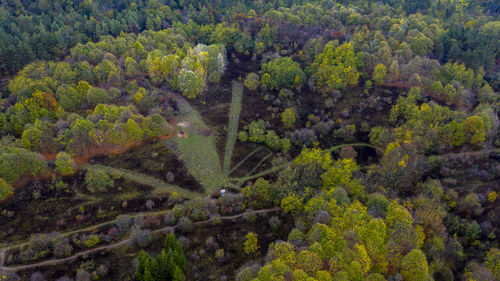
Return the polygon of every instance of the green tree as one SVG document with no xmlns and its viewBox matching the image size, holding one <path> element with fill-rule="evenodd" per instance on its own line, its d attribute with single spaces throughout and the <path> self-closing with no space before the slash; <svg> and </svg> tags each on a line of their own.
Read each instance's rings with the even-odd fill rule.
<svg viewBox="0 0 500 281">
<path fill-rule="evenodd" d="M 151 267 L 152 259 L 150 255 L 142 249 L 139 253 L 137 260 L 136 271 L 135 270 L 134 278 L 138 280 L 147 280 L 152 277 L 146 275 L 151 275 L 151 272 L 149 271 Z M 147 273 L 145 272 L 148 271 Z"/>
<path fill-rule="evenodd" d="M 125 60 L 125 65 L 124 63 L 125 70 L 128 75 L 133 75 L 136 73 L 137 69 L 137 64 L 136 60 L 130 57 L 127 57 Z"/>
<path fill-rule="evenodd" d="M 391 63 L 389 71 L 389 78 L 391 81 L 395 81 L 399 80 L 400 77 L 399 64 L 397 60 L 395 60 Z"/>
<path fill-rule="evenodd" d="M 250 232 L 245 236 L 244 249 L 245 253 L 248 254 L 252 254 L 256 252 L 259 249 L 257 237 L 255 233 L 251 232 Z"/>
<path fill-rule="evenodd" d="M 89 191 L 93 193 L 98 192 L 106 192 L 108 187 L 112 187 L 114 184 L 114 180 L 103 170 L 98 168 L 92 167 L 87 170 L 87 172 L 85 178 L 85 182 Z"/>
<path fill-rule="evenodd" d="M 265 85 L 271 90 L 275 89 L 279 89 L 283 87 L 288 88 L 294 87 L 298 88 L 298 87 L 302 86 L 305 81 L 306 77 L 299 64 L 289 57 L 275 59 L 262 65 L 261 69 L 262 77 L 261 82 Z"/>
<path fill-rule="evenodd" d="M 40 143 L 43 133 L 38 129 L 33 126 L 23 131 L 21 138 L 21 143 L 23 147 L 29 150 L 34 150 L 38 148 L 39 148 Z"/>
<path fill-rule="evenodd" d="M 291 107 L 290 108 L 286 108 L 283 112 L 281 116 L 281 121 L 285 128 L 292 128 L 294 125 L 296 121 L 296 112 L 295 108 Z"/>
<path fill-rule="evenodd" d="M 410 47 L 414 54 L 422 56 L 428 54 L 432 51 L 433 45 L 433 44 L 432 40 L 428 38 L 424 35 L 420 33 L 419 34 L 411 38 L 410 43 Z"/>
<path fill-rule="evenodd" d="M 387 69 L 385 65 L 383 64 L 377 64 L 374 68 L 372 76 L 372 80 L 378 85 L 382 85 L 386 80 Z"/>
<path fill-rule="evenodd" d="M 360 73 L 358 70 L 362 62 L 362 55 L 355 53 L 353 46 L 349 43 L 342 44 L 341 46 L 336 47 L 338 43 L 337 41 L 332 41 L 325 45 L 323 52 L 318 55 L 311 66 L 312 76 L 316 85 L 322 93 L 331 93 L 335 90 L 343 89 L 349 86 L 357 86 Z"/>
<path fill-rule="evenodd" d="M 260 79 L 258 75 L 254 73 L 249 73 L 245 79 L 244 82 L 244 84 L 249 90 L 254 91 L 258 88 L 260 83 Z"/>
<path fill-rule="evenodd" d="M 490 271 L 492 272 L 496 279 L 500 279 L 500 250 L 497 248 L 491 248 L 487 253 L 485 264 Z"/>
<path fill-rule="evenodd" d="M 134 276 L 138 281 L 157 281 L 162 280 L 177 281 L 181 281 L 185 280 L 183 270 L 186 265 L 186 260 L 181 245 L 172 232 L 165 237 L 162 251 L 154 258 L 153 258 L 143 250 L 139 253 L 136 269 Z"/>
<path fill-rule="evenodd" d="M 137 123 L 131 118 L 129 119 L 128 119 L 125 128 L 126 126 L 126 130 L 128 138 L 130 142 L 137 142 L 142 141 L 143 137 L 143 131 Z"/>
<path fill-rule="evenodd" d="M 98 104 L 103 103 L 103 104 L 107 103 L 111 100 L 108 94 L 105 90 L 99 88 L 93 87 L 91 87 L 87 92 L 87 102 L 93 107 L 97 105 Z"/>
<path fill-rule="evenodd" d="M 444 97 L 448 102 L 452 102 L 454 101 L 457 94 L 457 92 L 456 88 L 452 85 L 449 84 L 444 87 L 443 92 L 445 96 Z"/>
<path fill-rule="evenodd" d="M 462 124 L 464 128 L 466 136 L 466 139 L 468 139 L 470 143 L 477 146 L 481 146 L 484 142 L 486 137 L 486 127 L 484 123 L 483 119 L 477 116 L 469 116 Z"/>
<path fill-rule="evenodd" d="M 74 111 L 79 110 L 86 96 L 85 94 L 80 94 L 75 88 L 71 87 L 66 88 L 64 87 L 60 87 L 57 92 L 56 95 L 58 98 L 60 105 L 67 111 Z M 80 90 L 85 91 L 86 94 L 86 90 L 82 89 Z"/>
<path fill-rule="evenodd" d="M 199 74 L 191 70 L 186 70 L 181 74 L 180 78 L 179 87 L 181 91 L 182 91 L 184 96 L 191 99 L 197 97 L 202 91 L 205 85 L 203 77 Z"/>
<path fill-rule="evenodd" d="M 285 213 L 290 213 L 294 215 L 297 215 L 303 209 L 302 200 L 301 198 L 294 194 L 291 194 L 281 200 L 281 207 Z"/>
<path fill-rule="evenodd" d="M 0 201 L 4 200 L 12 194 L 13 194 L 13 190 L 11 186 L 2 178 L 0 178 Z"/>
<path fill-rule="evenodd" d="M 72 156 L 65 152 L 59 152 L 56 157 L 55 163 L 56 167 L 56 171 L 60 173 L 61 175 L 66 176 L 73 175 L 76 171 L 76 165 L 71 157 Z"/>
<path fill-rule="evenodd" d="M 426 258 L 422 251 L 417 249 L 414 249 L 408 253 L 403 259 L 401 265 L 401 274 L 405 281 L 420 281 L 428 279 L 428 266 Z"/>
</svg>

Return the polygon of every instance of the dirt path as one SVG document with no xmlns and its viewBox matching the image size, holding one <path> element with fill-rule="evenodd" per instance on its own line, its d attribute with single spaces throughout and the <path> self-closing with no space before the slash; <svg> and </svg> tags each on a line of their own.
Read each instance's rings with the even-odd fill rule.
<svg viewBox="0 0 500 281">
<path fill-rule="evenodd" d="M 98 247 L 80 252 L 73 255 L 69 257 L 58 259 L 54 259 L 48 260 L 41 262 L 32 264 L 15 266 L 4 266 L 4 262 L 6 253 L 9 247 L 0 250 L 0 271 L 8 271 L 13 272 L 47 266 L 55 265 L 74 260 L 80 257 L 94 253 L 103 250 L 107 250 L 113 248 L 122 246 L 127 244 L 131 242 L 131 238 L 127 238 L 127 239 L 111 244 Z M 279 211 L 279 208 L 275 207 L 276 208 L 271 208 L 259 210 L 248 211 L 237 215 L 220 217 L 220 220 L 226 222 L 234 221 L 234 220 L 242 218 L 244 215 L 252 213 L 253 214 L 262 214 Z M 178 225 L 166 227 L 152 231 L 152 233 L 167 233 L 172 231 L 176 229 Z M 214 219 L 212 218 L 207 220 L 193 223 L 195 225 L 203 225 L 211 223 Z"/>
</svg>

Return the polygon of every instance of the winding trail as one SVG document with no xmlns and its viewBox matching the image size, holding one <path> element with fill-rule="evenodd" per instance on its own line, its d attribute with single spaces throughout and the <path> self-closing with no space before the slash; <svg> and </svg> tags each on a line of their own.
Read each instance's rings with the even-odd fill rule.
<svg viewBox="0 0 500 281">
<path fill-rule="evenodd" d="M 0 272 L 13 272 L 47 266 L 55 265 L 74 260 L 80 257 L 88 255 L 99 251 L 106 250 L 122 246 L 127 244 L 131 242 L 131 237 L 123 240 L 112 244 L 105 245 L 98 247 L 79 252 L 69 257 L 58 259 L 53 259 L 31 264 L 15 266 L 4 266 L 5 256 L 7 251 L 10 247 L 4 248 L 0 250 Z M 271 208 L 259 210 L 255 210 L 244 212 L 240 214 L 230 216 L 226 216 L 220 217 L 220 220 L 224 222 L 228 222 L 236 220 L 241 218 L 247 214 L 264 214 L 279 211 L 281 208 L 275 207 L 276 208 Z M 155 230 L 151 232 L 152 234 L 159 233 L 166 233 L 174 231 L 179 225 L 170 226 Z M 195 222 L 194 225 L 203 225 L 211 223 L 215 218 L 211 218 L 204 221 Z"/>
</svg>

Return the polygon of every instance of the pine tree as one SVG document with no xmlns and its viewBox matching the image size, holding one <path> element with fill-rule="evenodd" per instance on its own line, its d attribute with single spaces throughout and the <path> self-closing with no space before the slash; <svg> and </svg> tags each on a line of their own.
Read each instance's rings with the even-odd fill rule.
<svg viewBox="0 0 500 281">
<path fill-rule="evenodd" d="M 153 280 L 151 274 L 150 270 L 151 268 L 151 259 L 150 255 L 143 250 L 142 249 L 139 253 L 138 258 L 136 269 L 134 276 L 134 278 L 135 278 L 140 281 Z M 149 279 L 147 279 L 147 275 L 149 275 Z"/>
</svg>

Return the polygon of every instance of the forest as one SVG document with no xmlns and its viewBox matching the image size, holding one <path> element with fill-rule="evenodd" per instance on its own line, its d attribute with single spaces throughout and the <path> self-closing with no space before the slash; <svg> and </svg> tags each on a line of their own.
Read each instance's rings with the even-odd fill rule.
<svg viewBox="0 0 500 281">
<path fill-rule="evenodd" d="M 79 281 L 102 280 L 167 281 L 344 281 L 491 281 L 500 280 L 500 138 L 500 3 L 496 0 L 426 0 L 418 1 L 368 0 L 131 0 L 3 0 L 0 9 L 0 281 Z"/>
</svg>

